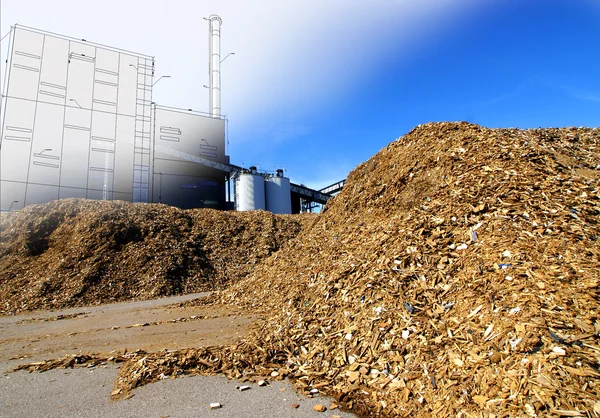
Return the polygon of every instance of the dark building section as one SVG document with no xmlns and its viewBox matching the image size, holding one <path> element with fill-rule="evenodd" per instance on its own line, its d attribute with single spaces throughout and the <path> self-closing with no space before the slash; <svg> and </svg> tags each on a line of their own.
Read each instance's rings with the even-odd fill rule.
<svg viewBox="0 0 600 418">
<path fill-rule="evenodd" d="M 202 176 L 183 175 L 178 173 L 171 173 L 155 172 L 152 192 L 151 201 L 155 203 L 161 203 L 178 207 L 182 209 L 201 208 L 210 208 L 222 210 L 226 210 L 225 199 L 225 178 L 215 169 L 213 174 L 208 171 Z"/>
<path fill-rule="evenodd" d="M 198 162 L 208 160 L 219 163 L 227 163 L 228 159 L 225 154 L 225 123 L 223 119 L 210 117 L 197 112 L 161 106 L 154 106 L 154 122 L 151 191 L 149 201 L 155 203 L 162 203 L 186 209 L 191 208 L 203 208 L 226 209 L 225 185 L 226 175 L 221 171 Z"/>
</svg>

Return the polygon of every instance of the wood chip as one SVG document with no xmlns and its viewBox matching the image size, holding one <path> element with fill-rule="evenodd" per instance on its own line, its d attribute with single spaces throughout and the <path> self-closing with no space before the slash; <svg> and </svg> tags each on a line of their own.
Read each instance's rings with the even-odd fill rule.
<svg viewBox="0 0 600 418">
<path fill-rule="evenodd" d="M 316 404 L 315 406 L 314 404 L 313 410 L 317 412 L 325 412 L 327 410 L 326 406 L 320 404 Z"/>
</svg>

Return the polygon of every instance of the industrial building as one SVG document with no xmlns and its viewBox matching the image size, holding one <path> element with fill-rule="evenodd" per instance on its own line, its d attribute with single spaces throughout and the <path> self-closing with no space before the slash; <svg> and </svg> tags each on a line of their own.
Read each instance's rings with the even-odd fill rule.
<svg viewBox="0 0 600 418">
<path fill-rule="evenodd" d="M 277 213 L 296 213 L 326 202 L 343 184 L 319 191 L 291 183 L 282 170 L 271 173 L 259 173 L 254 166 L 247 169 L 231 164 L 225 148 L 226 120 L 221 114 L 220 38 L 222 21 L 217 15 L 208 17 L 209 30 L 209 113 L 203 113 L 156 104 L 152 98 L 152 88 L 155 83 L 154 57 L 18 25 L 12 28 L 5 84 L 2 99 L 2 129 L 0 139 L 0 210 L 7 211 L 57 199 L 76 198 L 162 203 L 183 208 L 206 208 L 248 210 L 264 209 Z"/>
</svg>

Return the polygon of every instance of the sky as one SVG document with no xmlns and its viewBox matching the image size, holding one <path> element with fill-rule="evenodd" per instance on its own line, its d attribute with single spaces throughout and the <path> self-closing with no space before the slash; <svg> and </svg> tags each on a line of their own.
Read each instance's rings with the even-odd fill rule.
<svg viewBox="0 0 600 418">
<path fill-rule="evenodd" d="M 153 99 L 159 104 L 208 112 L 208 46 L 208 25 L 203 18 L 216 13 L 222 18 L 222 57 L 234 52 L 222 64 L 222 112 L 228 120 L 228 149 L 233 165 L 258 165 L 261 170 L 285 169 L 292 181 L 318 189 L 345 178 L 353 168 L 417 125 L 434 121 L 467 121 L 489 127 L 521 127 L 599 126 L 600 110 L 600 0 L 195 0 L 146 1 L 0 0 L 0 36 L 4 36 L 15 23 L 154 56 L 157 76 L 169 75 L 154 86 Z M 2 74 L 9 38 L 1 41 Z"/>
</svg>

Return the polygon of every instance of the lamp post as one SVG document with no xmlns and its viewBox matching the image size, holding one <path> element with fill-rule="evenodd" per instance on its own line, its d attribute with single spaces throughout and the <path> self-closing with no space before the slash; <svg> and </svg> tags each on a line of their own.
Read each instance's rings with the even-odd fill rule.
<svg viewBox="0 0 600 418">
<path fill-rule="evenodd" d="M 156 82 L 155 81 L 152 85 L 152 87 L 158 83 L 161 79 L 166 78 L 171 78 L 171 76 L 169 75 L 166 75 L 159 77 Z"/>
<path fill-rule="evenodd" d="M 235 52 L 232 52 L 230 53 L 224 58 L 220 61 L 220 63 L 224 62 L 230 55 L 235 55 Z"/>
<path fill-rule="evenodd" d="M 15 203 L 19 203 L 19 201 L 15 201 L 17 200 L 13 201 L 9 207 L 8 211 L 10 212 L 12 208 Z"/>
<path fill-rule="evenodd" d="M 81 110 L 82 108 L 82 107 L 76 100 L 71 98 L 71 99 L 68 100 L 71 101 L 75 103 Z"/>
</svg>

